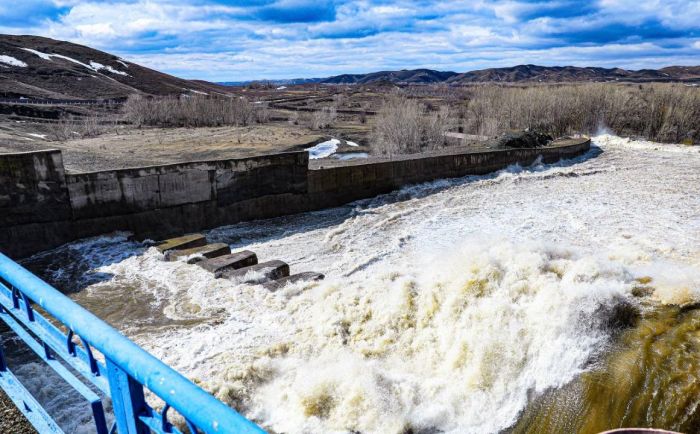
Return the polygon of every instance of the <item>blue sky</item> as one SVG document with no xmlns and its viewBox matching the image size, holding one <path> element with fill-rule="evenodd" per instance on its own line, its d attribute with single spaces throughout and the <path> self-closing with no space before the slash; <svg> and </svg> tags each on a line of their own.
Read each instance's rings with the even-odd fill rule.
<svg viewBox="0 0 700 434">
<path fill-rule="evenodd" d="M 679 65 L 700 65 L 700 0 L 658 0 L 540 1 L 528 0 L 488 1 L 422 0 L 414 1 L 356 0 L 350 1 L 312 0 L 0 0 L 0 33 L 41 35 L 81 43 L 113 53 L 135 62 L 183 77 L 222 81 L 231 81 L 266 78 L 320 77 L 338 74 L 421 67 L 462 72 L 469 70 L 529 63 L 545 65 L 616 66 L 635 69 Z"/>
</svg>

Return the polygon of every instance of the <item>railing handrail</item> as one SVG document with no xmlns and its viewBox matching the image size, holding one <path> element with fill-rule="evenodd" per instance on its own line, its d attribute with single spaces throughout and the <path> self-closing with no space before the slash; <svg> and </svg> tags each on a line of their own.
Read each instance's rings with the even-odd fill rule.
<svg viewBox="0 0 700 434">
<path fill-rule="evenodd" d="M 193 383 L 182 375 L 140 347 L 96 316 L 0 252 L 0 277 L 16 288 L 100 352 L 113 363 L 201 429 L 208 433 L 266 433 L 261 428 Z"/>
</svg>

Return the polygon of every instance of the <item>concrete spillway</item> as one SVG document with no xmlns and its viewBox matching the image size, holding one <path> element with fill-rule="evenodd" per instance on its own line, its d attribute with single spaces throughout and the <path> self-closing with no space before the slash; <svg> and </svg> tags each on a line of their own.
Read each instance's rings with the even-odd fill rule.
<svg viewBox="0 0 700 434">
<path fill-rule="evenodd" d="M 119 235 L 86 240 L 29 260 L 60 287 L 81 289 L 71 297 L 105 318 L 156 355 L 275 432 L 306 433 L 346 432 L 381 433 L 426 432 L 481 433 L 597 432 L 625 425 L 652 426 L 688 432 L 700 419 L 693 404 L 698 397 L 697 311 L 693 307 L 700 297 L 700 200 L 695 193 L 700 182 L 700 155 L 696 148 L 656 144 L 604 136 L 593 140 L 600 148 L 576 160 L 553 165 L 513 166 L 494 174 L 426 183 L 332 209 L 217 228 L 206 233 L 209 242 L 224 242 L 235 251 L 249 249 L 262 258 L 282 259 L 295 269 L 323 271 L 326 280 L 296 282 L 276 291 L 230 279 L 217 279 L 209 272 L 183 260 L 167 262 L 157 250 Z M 637 313 L 624 320 L 628 308 Z"/>
</svg>

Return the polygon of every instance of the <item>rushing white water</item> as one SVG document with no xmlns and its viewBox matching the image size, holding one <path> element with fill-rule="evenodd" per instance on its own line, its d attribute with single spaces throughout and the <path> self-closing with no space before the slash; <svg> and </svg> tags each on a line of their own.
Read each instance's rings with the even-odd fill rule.
<svg viewBox="0 0 700 434">
<path fill-rule="evenodd" d="M 424 184 L 336 209 L 216 229 L 208 234 L 210 241 L 228 241 L 235 247 L 256 251 L 261 260 L 281 259 L 290 263 L 293 272 L 318 271 L 328 276 L 324 282 L 293 285 L 275 292 L 256 286 L 215 279 L 208 273 L 184 262 L 166 263 L 156 251 L 117 237 L 85 241 L 60 250 L 71 257 L 71 265 L 50 271 L 56 284 L 68 285 L 81 275 L 74 298 L 115 325 L 159 357 L 273 431 L 295 433 L 359 432 L 370 433 L 435 432 L 495 433 L 512 425 L 533 395 L 568 382 L 607 348 L 610 332 L 604 325 L 606 313 L 616 304 L 634 301 L 631 292 L 638 278 L 651 277 L 658 302 L 679 304 L 697 299 L 700 289 L 700 154 L 698 148 L 656 144 L 607 136 L 595 137 L 598 148 L 583 158 L 555 165 L 517 166 L 493 175 Z"/>
</svg>

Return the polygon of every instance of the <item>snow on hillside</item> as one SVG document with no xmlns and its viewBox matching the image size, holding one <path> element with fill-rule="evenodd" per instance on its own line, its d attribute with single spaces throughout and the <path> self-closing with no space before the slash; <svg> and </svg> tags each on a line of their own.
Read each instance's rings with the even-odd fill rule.
<svg viewBox="0 0 700 434">
<path fill-rule="evenodd" d="M 90 64 L 86 64 L 80 61 L 70 57 L 58 54 L 50 54 L 41 52 L 37 50 L 27 48 L 23 48 L 23 50 L 30 52 L 36 55 L 45 60 L 52 61 L 52 58 L 57 58 L 61 59 L 66 60 L 79 65 L 96 72 L 100 72 L 101 70 L 105 70 L 111 73 L 126 76 L 128 76 L 128 74 L 122 71 L 117 70 L 110 66 L 99 63 L 98 62 L 90 61 Z"/>
<path fill-rule="evenodd" d="M 1 63 L 12 66 L 23 67 L 27 67 L 27 64 L 13 57 L 6 55 L 0 55 L 0 63 Z"/>
</svg>

